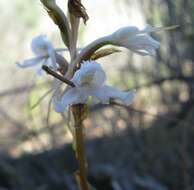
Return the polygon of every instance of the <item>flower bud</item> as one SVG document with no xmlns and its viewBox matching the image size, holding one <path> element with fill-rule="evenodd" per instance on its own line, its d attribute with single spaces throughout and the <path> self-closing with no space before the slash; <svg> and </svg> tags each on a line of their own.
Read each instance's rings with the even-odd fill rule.
<svg viewBox="0 0 194 190">
<path fill-rule="evenodd" d="M 115 32 L 110 36 L 111 40 L 111 43 L 114 45 L 124 47 L 136 53 L 143 55 L 149 55 L 154 56 L 156 53 L 156 49 L 158 49 L 160 45 L 161 44 L 150 36 L 150 32 L 154 32 L 154 28 L 153 27 L 151 31 L 149 26 L 149 31 L 147 28 L 143 30 L 139 30 L 137 27 L 131 26 L 129 27 L 125 27 L 121 28 Z"/>
</svg>

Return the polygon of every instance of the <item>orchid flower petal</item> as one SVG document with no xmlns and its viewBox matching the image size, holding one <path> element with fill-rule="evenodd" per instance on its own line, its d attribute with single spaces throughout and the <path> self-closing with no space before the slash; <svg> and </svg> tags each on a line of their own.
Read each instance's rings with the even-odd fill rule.
<svg viewBox="0 0 194 190">
<path fill-rule="evenodd" d="M 80 86 L 85 85 L 83 84 L 101 85 L 105 82 L 106 78 L 105 74 L 100 65 L 94 61 L 85 61 L 81 64 L 81 68 L 75 72 L 74 77 L 73 75 L 72 82 L 76 83 L 75 84 L 75 85 Z"/>
<path fill-rule="evenodd" d="M 55 51 L 52 44 L 45 35 L 40 35 L 36 37 L 32 40 L 31 47 L 33 52 L 37 55 L 46 55 L 51 59 L 51 63 L 50 66 L 53 67 L 54 70 L 57 70 L 58 69 L 56 61 Z"/>
<path fill-rule="evenodd" d="M 40 64 L 41 60 L 42 61 L 44 60 L 40 57 L 35 57 L 35 58 L 24 60 L 23 62 L 19 62 L 18 61 L 17 66 L 21 68 L 26 68 L 35 66 L 39 64 Z"/>
<path fill-rule="evenodd" d="M 41 35 L 34 37 L 32 40 L 31 44 L 31 48 L 34 54 L 37 55 L 47 55 L 48 53 L 48 46 L 52 45 L 51 43 L 45 35 Z"/>
<path fill-rule="evenodd" d="M 109 93 L 108 95 L 107 92 L 105 88 L 101 86 L 89 86 L 91 87 L 87 89 L 89 90 L 87 90 L 89 95 L 95 98 L 95 103 L 96 101 L 96 99 L 100 101 L 100 102 L 104 104 L 108 104 L 110 99 Z"/>
<path fill-rule="evenodd" d="M 131 50 L 135 52 L 137 51 L 135 50 L 142 52 L 144 52 L 141 50 L 143 50 L 149 54 L 147 55 L 151 55 L 152 56 L 156 54 L 156 49 L 159 48 L 160 44 L 160 43 L 155 40 L 151 37 L 146 35 L 138 35 L 128 40 L 128 44 L 125 45 L 127 45 L 126 47 Z"/>
<path fill-rule="evenodd" d="M 80 94 L 80 93 L 79 89 L 75 88 L 70 88 L 72 89 L 68 89 L 61 98 L 60 101 L 57 97 L 57 96 L 56 94 L 53 98 L 53 102 L 54 108 L 56 112 L 62 112 L 70 105 L 76 104 L 83 103 L 87 100 L 88 96 L 84 94 Z"/>
<path fill-rule="evenodd" d="M 121 39 L 121 36 L 123 41 L 128 39 L 129 37 L 134 36 L 140 33 L 140 31 L 137 27 L 133 26 L 129 26 L 127 27 L 123 27 L 119 29 L 115 32 L 112 34 L 113 39 L 114 37 L 114 42 L 116 43 L 120 43 Z"/>
<path fill-rule="evenodd" d="M 130 105 L 134 97 L 135 93 L 135 91 L 133 90 L 125 92 L 118 90 L 110 86 L 106 86 L 108 85 L 102 87 L 100 92 L 96 95 L 100 95 L 98 94 L 103 93 L 104 96 L 106 93 L 107 99 L 111 100 L 109 99 L 114 99 L 122 101 L 122 103 L 127 104 L 125 105 Z"/>
<path fill-rule="evenodd" d="M 109 86 L 105 85 L 106 86 L 93 86 L 87 89 L 87 93 L 91 96 L 97 99 L 104 104 L 105 104 L 109 103 L 110 99 L 117 99 L 123 102 L 124 104 L 129 105 L 132 101 L 134 97 L 135 91 L 133 90 L 126 92 L 121 91 Z"/>
<path fill-rule="evenodd" d="M 140 30 L 136 27 L 124 27 L 118 30 L 111 35 L 111 41 L 113 45 L 124 47 L 136 53 L 138 53 L 142 55 L 149 55 L 154 56 L 156 53 L 156 49 L 158 49 L 160 45 L 160 43 L 154 39 L 149 35 L 149 33 L 157 31 L 158 31 L 162 28 L 155 28 L 149 25 L 144 30 Z"/>
<path fill-rule="evenodd" d="M 32 39 L 31 46 L 31 48 L 33 52 L 37 57 L 35 57 L 35 58 L 23 61 L 23 63 L 17 63 L 17 65 L 21 68 L 23 68 L 34 67 L 38 75 L 42 75 L 43 71 L 42 69 L 42 65 L 46 65 L 50 67 L 57 72 L 58 68 L 55 55 L 55 50 L 52 45 L 52 44 L 45 35 L 40 35 Z"/>
</svg>

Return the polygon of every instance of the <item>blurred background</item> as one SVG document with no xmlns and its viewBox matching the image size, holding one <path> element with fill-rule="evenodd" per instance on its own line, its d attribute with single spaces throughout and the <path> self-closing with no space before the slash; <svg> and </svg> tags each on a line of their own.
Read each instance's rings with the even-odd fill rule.
<svg viewBox="0 0 194 190">
<path fill-rule="evenodd" d="M 161 46 L 155 58 L 143 57 L 124 50 L 119 53 L 98 60 L 107 72 L 108 84 L 124 90 L 135 88 L 137 92 L 136 98 L 130 107 L 106 106 L 99 105 L 91 106 L 89 117 L 85 120 L 87 157 L 89 168 L 89 181 L 99 190 L 194 190 L 194 184 L 194 59 L 194 0 L 188 0 L 124 0 L 120 1 L 114 0 L 104 1 L 82 0 L 90 18 L 86 26 L 81 24 L 78 45 L 82 47 L 99 37 L 109 34 L 122 26 L 133 25 L 143 29 L 148 23 L 154 26 L 160 26 L 181 25 L 175 30 L 156 33 L 152 36 L 161 42 Z M 31 39 L 36 35 L 45 34 L 50 38 L 56 48 L 64 48 L 58 29 L 52 22 L 41 4 L 38 0 L 12 0 L 14 1 L 0 0 L 0 7 L 1 16 L 0 21 L 1 25 L 0 30 L 1 41 L 0 52 L 0 158 L 0 190 L 13 190 L 33 189 L 44 190 L 57 189 L 77 190 L 73 174 L 77 167 L 71 144 L 72 137 L 68 130 L 69 123 L 67 113 L 62 117 L 53 111 L 50 105 L 51 93 L 40 101 L 40 97 L 44 96 L 48 89 L 51 80 L 50 76 L 38 77 L 32 69 L 20 69 L 16 66 L 16 62 L 33 57 L 30 48 Z M 57 0 L 58 4 L 66 11 L 67 1 Z"/>
</svg>

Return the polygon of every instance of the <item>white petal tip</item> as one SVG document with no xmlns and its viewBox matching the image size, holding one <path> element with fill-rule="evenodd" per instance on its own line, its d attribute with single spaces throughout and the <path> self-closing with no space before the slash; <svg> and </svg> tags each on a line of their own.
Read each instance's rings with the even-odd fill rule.
<svg viewBox="0 0 194 190">
<path fill-rule="evenodd" d="M 123 103 L 127 104 L 125 105 L 130 105 L 132 102 L 135 96 L 136 90 L 131 90 L 133 91 L 125 92 L 127 93 L 124 99 L 123 98 Z"/>
<path fill-rule="evenodd" d="M 15 63 L 17 67 L 21 68 L 25 68 L 25 65 L 20 63 L 21 62 L 17 62 Z"/>
<path fill-rule="evenodd" d="M 60 102 L 55 102 L 54 100 L 53 104 L 54 110 L 59 113 L 60 113 L 64 112 L 66 108 L 63 107 Z"/>
</svg>

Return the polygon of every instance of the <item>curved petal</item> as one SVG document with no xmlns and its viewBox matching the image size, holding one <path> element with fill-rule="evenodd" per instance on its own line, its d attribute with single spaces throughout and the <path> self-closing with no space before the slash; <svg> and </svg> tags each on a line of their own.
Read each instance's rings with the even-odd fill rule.
<svg viewBox="0 0 194 190">
<path fill-rule="evenodd" d="M 52 101 L 53 101 L 54 108 L 56 112 L 62 112 L 70 105 L 76 104 L 83 103 L 87 100 L 88 96 L 86 94 L 80 93 L 80 90 L 76 88 L 70 88 L 72 89 L 68 89 L 61 98 L 57 97 L 57 91 L 56 93 L 53 97 Z"/>
<path fill-rule="evenodd" d="M 124 47 L 136 53 L 143 55 L 149 55 L 154 56 L 156 53 L 156 49 L 159 48 L 160 44 L 159 42 L 152 38 L 149 34 L 152 32 L 163 30 L 165 28 L 159 27 L 153 27 L 149 25 L 145 28 L 146 29 L 140 30 L 136 27 L 132 26 L 133 27 L 124 27 L 118 30 L 114 33 L 111 36 L 111 44 L 119 46 Z"/>
<path fill-rule="evenodd" d="M 102 70 L 97 70 L 94 75 L 91 83 L 95 85 L 97 85 L 102 86 L 104 83 L 106 79 L 106 76 L 104 71 Z"/>
<path fill-rule="evenodd" d="M 151 37 L 146 35 L 138 35 L 128 40 L 128 42 L 129 48 L 140 49 L 146 49 L 144 48 L 149 47 L 155 49 L 159 48 L 160 44 L 159 42 L 155 40 Z"/>
<path fill-rule="evenodd" d="M 57 68 L 57 64 L 55 55 L 55 51 L 52 44 L 45 35 L 40 35 L 34 38 L 33 39 L 31 43 L 31 48 L 35 55 L 40 56 L 47 56 L 51 59 L 51 63 L 50 66 L 55 70 L 59 69 Z"/>
<path fill-rule="evenodd" d="M 155 40 L 151 37 L 146 35 L 138 35 L 128 40 L 128 42 L 124 44 L 125 46 L 126 47 L 132 51 L 137 52 L 135 53 L 140 53 L 140 54 L 142 53 L 146 55 L 146 54 L 148 55 L 152 55 L 152 56 L 156 54 L 156 49 L 159 48 L 160 44 L 159 42 Z"/>
<path fill-rule="evenodd" d="M 47 55 L 48 53 L 48 49 L 47 51 L 48 45 L 49 44 L 50 44 L 49 40 L 48 39 L 45 35 L 41 35 L 34 37 L 32 40 L 31 44 L 31 48 L 34 54 L 37 55 Z"/>
<path fill-rule="evenodd" d="M 134 99 L 135 91 L 136 90 L 133 90 L 125 92 L 121 91 L 109 86 L 105 86 L 103 87 L 105 92 L 106 92 L 106 94 L 110 96 L 110 98 L 121 100 L 124 104 L 129 105 L 130 105 L 133 99 Z"/>
<path fill-rule="evenodd" d="M 108 104 L 110 99 L 109 93 L 108 95 L 105 87 L 106 86 L 93 86 L 89 88 L 88 91 L 89 95 L 98 100 L 102 103 L 104 104 Z M 95 102 L 97 102 L 96 99 Z"/>
<path fill-rule="evenodd" d="M 106 76 L 102 68 L 99 64 L 94 61 L 84 61 L 81 65 L 80 69 L 76 71 L 72 79 L 72 83 L 73 81 L 77 86 L 90 85 L 103 85 L 104 81 L 105 83 Z"/>
<path fill-rule="evenodd" d="M 41 62 L 45 59 L 41 57 L 36 57 L 31 59 L 25 60 L 21 63 L 20 62 L 16 63 L 18 67 L 22 68 L 26 68 L 36 66 L 39 64 L 41 64 Z"/>
<path fill-rule="evenodd" d="M 110 99 L 116 99 L 121 100 L 124 104 L 129 105 L 132 101 L 134 97 L 135 93 L 135 91 L 133 90 L 126 92 L 121 91 L 109 86 L 103 86 L 101 87 L 98 86 L 90 88 L 89 92 L 91 96 L 98 99 L 100 102 L 105 103 L 109 103 Z"/>
<path fill-rule="evenodd" d="M 126 26 L 128 27 L 123 27 L 119 29 L 111 35 L 112 42 L 115 44 L 120 44 L 124 43 L 127 39 L 138 34 L 139 34 L 140 30 L 137 27 L 133 26 Z"/>
</svg>

